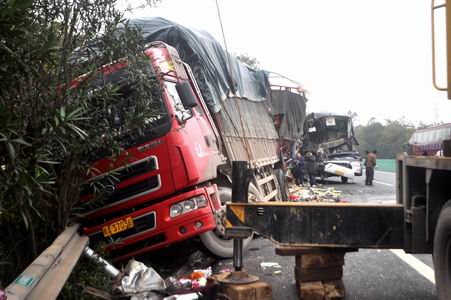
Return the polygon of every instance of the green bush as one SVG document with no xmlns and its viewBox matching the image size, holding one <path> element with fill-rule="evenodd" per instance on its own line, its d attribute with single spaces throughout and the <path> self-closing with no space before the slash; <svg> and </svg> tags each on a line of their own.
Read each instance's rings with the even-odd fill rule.
<svg viewBox="0 0 451 300">
<path fill-rule="evenodd" d="M 153 99 L 160 96 L 155 78 L 147 70 L 148 62 L 142 54 L 142 38 L 138 30 L 130 27 L 115 6 L 116 0 L 0 0 L 0 228 L 0 287 L 6 285 L 52 242 L 55 237 L 67 226 L 73 213 L 80 205 L 78 198 L 81 181 L 94 171 L 90 166 L 93 154 L 100 149 L 113 156 L 122 150 L 118 136 L 130 135 L 140 131 L 145 121 L 155 115 L 157 109 L 151 105 Z M 106 63 L 117 61 L 125 57 L 128 62 L 125 84 L 133 84 L 133 91 L 125 93 L 122 87 L 109 82 L 99 68 Z M 74 78 L 86 73 L 85 78 L 95 78 L 96 87 L 88 80 L 80 81 L 75 89 L 72 83 Z M 118 125 L 114 113 L 122 115 L 123 121 Z M 95 51 L 86 51 L 95 45 Z"/>
</svg>

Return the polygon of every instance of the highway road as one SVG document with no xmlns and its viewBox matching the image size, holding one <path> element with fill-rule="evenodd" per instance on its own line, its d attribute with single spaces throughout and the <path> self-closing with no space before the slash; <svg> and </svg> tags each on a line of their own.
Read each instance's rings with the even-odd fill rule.
<svg viewBox="0 0 451 300">
<path fill-rule="evenodd" d="M 362 249 L 357 252 L 346 254 L 343 279 L 346 290 L 346 299 L 372 299 L 376 300 L 385 299 L 436 299 L 432 259 L 431 255 L 409 255 L 400 250 L 372 250 Z M 251 246 L 250 250 L 245 255 L 245 268 L 251 273 L 260 276 L 262 280 L 272 284 L 273 288 L 273 299 L 298 299 L 294 278 L 294 257 L 282 257 L 275 255 L 274 246 L 270 241 L 262 238 L 256 238 Z M 326 182 L 325 186 L 333 186 L 347 194 L 346 198 L 353 202 L 378 203 L 395 203 L 395 173 L 375 172 L 374 186 L 364 186 L 364 177 L 358 177 L 346 184 L 342 184 L 340 180 L 332 178 Z M 261 269 L 260 262 L 278 262 L 281 266 L 282 275 L 273 274 L 277 269 Z M 215 269 L 232 268 L 232 260 L 223 260 L 216 263 Z"/>
</svg>

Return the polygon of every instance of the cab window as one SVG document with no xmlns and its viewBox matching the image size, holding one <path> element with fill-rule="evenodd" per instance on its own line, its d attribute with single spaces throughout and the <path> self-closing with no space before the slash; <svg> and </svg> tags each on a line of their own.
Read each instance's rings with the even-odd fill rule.
<svg viewBox="0 0 451 300">
<path fill-rule="evenodd" d="M 166 89 L 167 89 L 172 100 L 173 106 L 175 110 L 176 118 L 179 123 L 183 123 L 184 122 L 193 116 L 191 110 L 185 108 L 176 89 L 176 83 L 170 82 L 166 81 L 168 82 L 165 82 Z"/>
</svg>

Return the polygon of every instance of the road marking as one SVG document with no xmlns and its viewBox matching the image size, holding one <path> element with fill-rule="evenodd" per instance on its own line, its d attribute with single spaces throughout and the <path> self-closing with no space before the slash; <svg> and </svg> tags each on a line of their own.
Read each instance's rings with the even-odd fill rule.
<svg viewBox="0 0 451 300">
<path fill-rule="evenodd" d="M 392 184 L 391 184 L 378 181 L 373 180 L 374 183 L 376 183 L 392 187 L 396 186 Z"/>
<path fill-rule="evenodd" d="M 391 172 L 379 171 L 375 170 L 375 172 L 381 173 L 388 174 L 396 175 L 396 172 Z"/>
<path fill-rule="evenodd" d="M 410 254 L 406 254 L 403 250 L 397 249 L 391 249 L 390 251 L 392 252 L 401 259 L 409 265 L 425 278 L 435 285 L 435 283 L 434 270 L 430 267 L 412 255 Z"/>
</svg>

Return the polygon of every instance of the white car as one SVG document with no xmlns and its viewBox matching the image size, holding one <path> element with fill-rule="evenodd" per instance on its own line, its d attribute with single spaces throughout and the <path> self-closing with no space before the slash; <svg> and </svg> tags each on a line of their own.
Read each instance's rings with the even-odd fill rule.
<svg viewBox="0 0 451 300">
<path fill-rule="evenodd" d="M 363 165 L 361 155 L 356 152 L 343 152 L 341 153 L 336 153 L 329 155 L 328 160 L 323 162 L 325 164 L 330 163 L 338 165 L 353 170 L 355 176 L 363 176 Z M 320 177 L 323 179 L 326 177 L 337 176 L 336 174 L 326 173 L 328 172 L 323 172 Z M 348 181 L 348 177 L 341 176 L 342 183 L 346 183 Z"/>
</svg>

